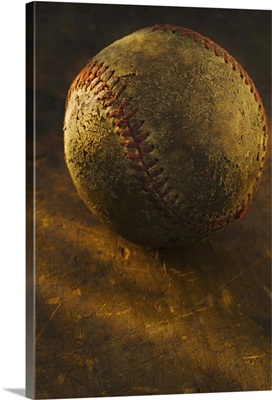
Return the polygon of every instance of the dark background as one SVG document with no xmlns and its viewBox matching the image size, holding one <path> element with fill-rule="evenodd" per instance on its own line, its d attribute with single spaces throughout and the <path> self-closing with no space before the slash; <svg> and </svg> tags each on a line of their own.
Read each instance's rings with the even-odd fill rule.
<svg viewBox="0 0 272 400">
<path fill-rule="evenodd" d="M 173 24 L 189 28 L 209 37 L 235 57 L 253 80 L 262 98 L 267 114 L 271 107 L 271 11 L 234 10 L 174 7 L 105 5 L 39 2 L 28 6 L 27 69 L 28 118 L 27 131 L 28 210 L 27 215 L 28 239 L 28 294 L 32 295 L 33 283 L 36 289 L 36 306 L 35 333 L 29 316 L 28 341 L 28 394 L 44 398 L 210 392 L 271 389 L 270 322 L 271 311 L 270 242 L 270 156 L 269 153 L 261 185 L 245 217 L 204 242 L 177 249 L 153 249 L 136 246 L 112 233 L 93 217 L 79 198 L 71 182 L 63 157 L 63 135 L 62 128 L 66 95 L 72 80 L 89 59 L 110 43 L 140 28 L 158 23 Z M 32 228 L 32 215 L 33 165 L 36 173 L 35 180 L 36 211 L 35 216 L 35 234 Z M 35 238 L 35 257 L 36 273 L 32 282 L 31 253 L 33 233 Z M 33 150 L 32 122 L 36 133 L 35 154 Z M 36 358 L 32 360 L 34 353 L 30 347 L 34 333 Z M 35 120 L 31 112 L 33 101 L 35 106 Z M 34 98 L 31 81 L 34 74 Z M 34 55 L 34 70 L 31 62 Z"/>
</svg>

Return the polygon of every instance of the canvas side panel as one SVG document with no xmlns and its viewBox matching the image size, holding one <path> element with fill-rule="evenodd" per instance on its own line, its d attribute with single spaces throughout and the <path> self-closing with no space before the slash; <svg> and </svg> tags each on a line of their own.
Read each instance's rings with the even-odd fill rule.
<svg viewBox="0 0 272 400">
<path fill-rule="evenodd" d="M 35 220 L 34 216 L 35 200 L 35 169 L 34 165 L 35 155 L 35 2 L 26 4 L 26 98 L 26 396 L 29 398 L 35 398 L 35 349 L 34 345 L 35 331 L 35 263 Z"/>
</svg>

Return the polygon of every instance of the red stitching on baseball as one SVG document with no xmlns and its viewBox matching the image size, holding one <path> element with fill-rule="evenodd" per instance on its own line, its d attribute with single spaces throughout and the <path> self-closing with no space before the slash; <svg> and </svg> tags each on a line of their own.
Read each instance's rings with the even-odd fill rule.
<svg viewBox="0 0 272 400">
<path fill-rule="evenodd" d="M 236 71 L 237 71 L 237 67 L 238 65 L 235 59 L 233 58 L 231 58 L 232 62 L 233 70 Z"/>
<path fill-rule="evenodd" d="M 220 47 L 214 43 L 213 42 L 214 52 L 216 56 L 220 56 Z"/>
<path fill-rule="evenodd" d="M 142 154 L 138 153 L 137 155 L 137 153 L 127 152 L 127 156 L 128 158 L 134 160 L 132 161 L 138 162 L 136 163 L 142 162 L 143 159 Z"/>
<path fill-rule="evenodd" d="M 159 189 L 165 185 L 168 179 L 168 177 L 163 177 L 159 182 L 158 181 L 156 185 Z"/>
<path fill-rule="evenodd" d="M 167 217 L 190 228 L 198 229 L 207 232 L 211 231 L 215 228 L 220 228 L 227 224 L 231 219 L 239 219 L 244 215 L 253 195 L 248 194 L 247 199 L 242 202 L 241 206 L 236 209 L 235 213 L 232 211 L 227 215 L 206 218 L 203 216 L 201 221 L 195 215 L 193 211 L 189 208 L 182 213 L 186 216 L 181 215 L 181 204 L 178 203 L 178 194 L 172 192 L 173 189 L 167 183 L 168 177 L 163 175 L 163 168 L 153 168 L 158 162 L 158 158 L 149 158 L 154 149 L 153 145 L 149 143 L 143 146 L 148 137 L 148 132 L 140 131 L 144 122 L 139 120 L 134 121 L 134 117 L 137 113 L 138 107 L 127 111 L 126 107 L 131 103 L 131 98 L 121 98 L 121 94 L 125 91 L 126 85 L 120 85 L 120 77 L 114 75 L 114 70 L 109 71 L 107 66 L 94 61 L 86 66 L 79 74 L 71 86 L 69 93 L 76 88 L 84 86 L 89 87 L 93 90 L 96 85 L 100 83 L 94 94 L 102 93 L 96 99 L 101 102 L 103 108 L 115 107 L 108 111 L 108 116 L 113 119 L 113 124 L 119 128 L 118 132 L 125 150 L 127 158 L 131 160 L 131 167 L 140 175 L 136 175 L 137 179 L 144 183 L 143 187 L 143 191 L 149 194 L 151 200 L 157 209 L 161 210 Z M 179 27 L 172 25 L 155 25 L 154 27 L 146 28 L 152 32 L 159 29 L 163 31 L 171 30 L 172 33 L 182 32 L 183 36 L 193 39 L 197 43 L 203 44 L 207 50 L 213 49 L 214 54 L 218 57 L 222 55 L 225 63 L 231 62 L 233 70 L 239 72 L 246 85 L 250 85 L 250 90 L 254 95 L 255 100 L 259 105 L 259 109 L 262 114 L 263 126 L 263 131 L 267 134 L 268 129 L 262 101 L 253 82 L 241 66 L 223 49 L 208 38 L 201 35 L 186 28 Z M 263 150 L 265 151 L 266 137 L 263 142 Z M 263 164 L 259 167 L 260 173 L 263 171 Z M 257 176 L 256 182 L 260 182 L 260 176 Z M 264 162 L 264 157 L 262 157 L 262 163 Z M 255 186 L 252 191 L 256 190 Z M 161 176 L 161 180 L 157 178 Z"/>
<path fill-rule="evenodd" d="M 230 59 L 230 58 L 229 54 L 225 51 L 223 51 L 224 59 L 225 63 L 228 63 Z"/>
<path fill-rule="evenodd" d="M 147 146 L 140 149 L 140 153 L 143 155 L 146 155 L 150 153 L 154 150 L 154 146 L 151 144 L 152 145 L 147 145 Z"/>
<path fill-rule="evenodd" d="M 136 108 L 132 110 L 123 116 L 123 118 L 125 121 L 130 119 L 135 115 L 138 110 L 138 108 Z"/>
<path fill-rule="evenodd" d="M 139 143 L 136 142 L 136 141 L 128 139 L 129 140 L 123 140 L 122 143 L 123 146 L 129 148 L 135 148 L 139 150 L 140 152 L 140 148 Z"/>
<path fill-rule="evenodd" d="M 136 133 L 136 137 L 136 138 L 139 143 L 144 141 L 145 140 L 146 140 L 149 135 L 149 133 L 147 132 L 142 132 L 138 133 L 140 132 L 137 133 L 138 132 L 133 130 L 135 129 L 131 129 L 131 132 Z"/>
<path fill-rule="evenodd" d="M 210 39 L 209 38 L 205 38 L 204 41 L 204 45 L 206 49 L 210 49 L 211 43 L 212 43 Z"/>
<path fill-rule="evenodd" d="M 201 40 L 201 35 L 195 32 L 194 34 L 193 32 L 193 37 L 195 42 L 200 42 Z"/>
</svg>

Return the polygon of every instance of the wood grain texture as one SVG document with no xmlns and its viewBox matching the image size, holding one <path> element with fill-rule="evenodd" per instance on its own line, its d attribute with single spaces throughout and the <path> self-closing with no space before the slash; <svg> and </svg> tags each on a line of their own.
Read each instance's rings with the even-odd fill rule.
<svg viewBox="0 0 272 400">
<path fill-rule="evenodd" d="M 134 245 L 111 232 L 95 219 L 78 197 L 64 162 L 62 130 L 65 96 L 72 79 L 86 60 L 110 42 L 139 27 L 155 23 L 164 16 L 172 23 L 189 27 L 213 38 L 238 59 L 253 78 L 266 106 L 269 110 L 270 89 L 269 68 L 270 12 L 184 9 L 120 6 L 95 6 L 54 3 L 39 3 L 37 10 L 37 133 L 35 166 L 36 174 L 36 234 L 35 238 L 36 278 L 36 398 L 50 398 L 234 391 L 271 389 L 271 276 L 270 267 L 271 259 L 270 236 L 271 229 L 270 166 L 270 153 L 267 160 L 261 184 L 245 217 L 206 241 L 182 248 L 164 249 L 147 248 Z M 241 45 L 241 36 L 252 40 L 253 49 Z M 261 53 L 264 61 L 262 68 L 258 61 Z M 118 26 L 111 21 L 119 16 Z M 246 33 L 241 29 L 241 17 Z"/>
</svg>

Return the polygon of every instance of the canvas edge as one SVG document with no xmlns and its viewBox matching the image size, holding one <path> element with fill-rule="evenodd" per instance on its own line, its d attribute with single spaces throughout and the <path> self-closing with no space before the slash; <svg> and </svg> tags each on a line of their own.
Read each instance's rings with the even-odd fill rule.
<svg viewBox="0 0 272 400">
<path fill-rule="evenodd" d="M 26 397 L 35 399 L 35 12 L 36 2 L 25 3 L 26 39 L 26 108 L 26 133 L 25 137 L 26 143 L 26 357 L 25 361 L 26 365 Z"/>
</svg>

